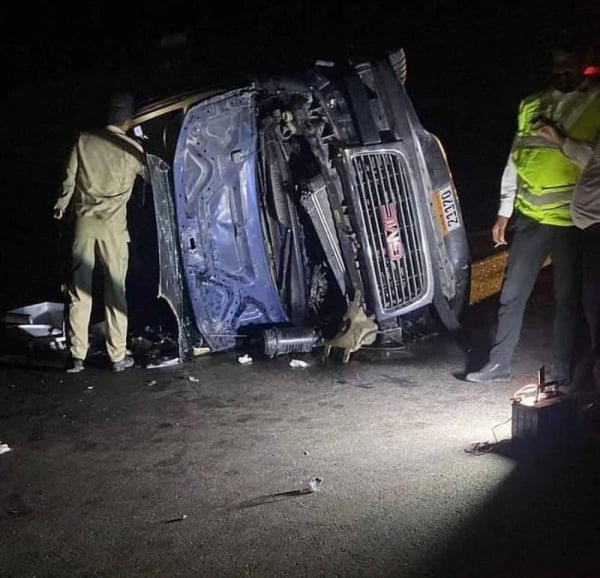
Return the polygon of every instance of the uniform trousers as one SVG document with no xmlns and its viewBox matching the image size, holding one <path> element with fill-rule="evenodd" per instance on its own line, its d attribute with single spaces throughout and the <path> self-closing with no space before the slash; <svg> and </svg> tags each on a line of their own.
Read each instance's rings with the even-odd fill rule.
<svg viewBox="0 0 600 578">
<path fill-rule="evenodd" d="M 85 360 L 89 346 L 89 327 L 92 308 L 93 274 L 96 258 L 103 267 L 104 283 L 105 335 L 107 351 L 112 362 L 122 361 L 126 354 L 126 343 L 128 323 L 125 287 L 129 256 L 128 239 L 122 236 L 111 236 L 101 239 L 76 236 L 72 247 L 72 273 L 69 294 L 68 323 L 71 353 L 73 358 Z"/>
</svg>

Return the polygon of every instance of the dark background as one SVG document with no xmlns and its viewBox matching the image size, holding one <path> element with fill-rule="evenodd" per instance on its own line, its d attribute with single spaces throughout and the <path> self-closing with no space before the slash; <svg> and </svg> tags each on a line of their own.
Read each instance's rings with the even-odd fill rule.
<svg viewBox="0 0 600 578">
<path fill-rule="evenodd" d="M 179 4 L 167 1 L 150 6 L 103 3 L 65 7 L 55 4 L 14 7 L 3 34 L 5 86 L 2 113 L 2 206 L 0 311 L 34 302 L 58 299 L 63 273 L 59 256 L 60 238 L 50 212 L 61 181 L 64 160 L 75 131 L 101 123 L 106 95 L 115 89 L 129 88 L 139 100 L 182 87 L 220 84 L 243 73 L 303 69 L 319 58 L 341 61 L 377 55 L 404 46 L 408 60 L 408 90 L 424 126 L 442 139 L 457 186 L 469 232 L 490 228 L 497 206 L 499 180 L 509 150 L 519 99 L 543 86 L 547 73 L 548 49 L 555 35 L 565 29 L 588 35 L 597 33 L 600 1 L 575 0 L 558 2 L 333 2 L 260 2 Z M 163 47 L 160 40 L 173 33 L 185 34 L 187 45 Z"/>
</svg>

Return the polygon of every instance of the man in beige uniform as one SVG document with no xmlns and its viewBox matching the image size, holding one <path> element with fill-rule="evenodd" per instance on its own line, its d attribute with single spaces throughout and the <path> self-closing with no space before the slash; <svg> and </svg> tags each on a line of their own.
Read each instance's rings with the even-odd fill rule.
<svg viewBox="0 0 600 578">
<path fill-rule="evenodd" d="M 125 133 L 131 128 L 134 113 L 133 98 L 129 93 L 118 93 L 109 100 L 108 125 L 98 133 L 82 133 L 71 151 L 61 192 L 54 207 L 54 217 L 60 220 L 71 202 L 75 215 L 75 227 L 72 251 L 72 276 L 69 287 L 68 323 L 71 358 L 67 371 L 73 373 L 82 372 L 88 349 L 89 326 L 92 306 L 92 275 L 97 255 L 104 270 L 104 296 L 107 351 L 114 371 L 122 371 L 134 365 L 133 359 L 126 355 L 127 320 L 127 305 L 125 293 L 125 283 L 128 266 L 128 253 L 127 206 L 136 177 L 144 175 L 143 148 Z"/>
</svg>

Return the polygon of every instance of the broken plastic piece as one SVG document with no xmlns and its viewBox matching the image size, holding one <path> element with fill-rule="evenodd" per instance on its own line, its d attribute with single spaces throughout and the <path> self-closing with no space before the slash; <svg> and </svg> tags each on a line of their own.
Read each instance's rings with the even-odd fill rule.
<svg viewBox="0 0 600 578">
<path fill-rule="evenodd" d="M 238 362 L 243 365 L 251 364 L 253 361 L 252 357 L 251 357 L 247 354 L 244 355 L 239 357 L 238 358 Z"/>
<path fill-rule="evenodd" d="M 23 330 L 33 336 L 43 336 L 61 334 L 64 322 L 64 304 L 52 302 L 43 302 L 7 311 L 0 320 L 3 325 L 17 325 Z"/>
<path fill-rule="evenodd" d="M 4 444 L 0 442 L 0 455 L 12 451 L 12 447 L 11 449 L 7 444 Z"/>
<path fill-rule="evenodd" d="M 314 476 L 309 479 L 308 484 L 308 491 L 311 492 L 316 492 L 320 491 L 320 487 L 323 480 L 323 479 L 319 477 Z"/>
<path fill-rule="evenodd" d="M 339 348 L 344 350 L 343 363 L 347 363 L 351 354 L 365 345 L 371 345 L 375 341 L 377 333 L 378 327 L 374 320 L 374 315 L 367 316 L 358 291 L 354 300 L 355 301 L 351 302 L 345 315 L 342 331 L 331 340 L 325 343 L 324 358 L 329 357 L 332 347 Z"/>
<path fill-rule="evenodd" d="M 193 356 L 196 357 L 205 355 L 211 352 L 211 350 L 209 347 L 201 346 L 194 346 L 193 349 Z"/>
<path fill-rule="evenodd" d="M 147 365 L 146 367 L 150 369 L 155 368 L 171 367 L 179 364 L 180 362 L 179 358 L 172 358 L 174 359 L 169 359 L 162 362 L 152 363 Z"/>
<path fill-rule="evenodd" d="M 295 368 L 306 368 L 310 366 L 310 364 L 302 360 L 294 359 L 293 358 L 290 362 L 290 367 Z"/>
<path fill-rule="evenodd" d="M 188 375 L 188 380 L 191 382 L 197 383 L 201 381 L 199 379 L 195 377 L 190 375 L 189 377 Z"/>
</svg>

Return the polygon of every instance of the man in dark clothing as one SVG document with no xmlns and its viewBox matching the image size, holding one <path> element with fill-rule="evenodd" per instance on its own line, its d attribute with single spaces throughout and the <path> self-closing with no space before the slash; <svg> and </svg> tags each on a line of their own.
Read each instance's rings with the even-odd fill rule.
<svg viewBox="0 0 600 578">
<path fill-rule="evenodd" d="M 492 231 L 493 239 L 497 246 L 506 244 L 505 233 L 508 221 L 516 208 L 515 235 L 509 254 L 506 274 L 500 298 L 498 325 L 488 363 L 476 372 L 467 373 L 465 380 L 473 382 L 510 381 L 512 359 L 519 339 L 525 309 L 539 272 L 548 257 L 552 258 L 554 280 L 555 308 L 552 356 L 548 380 L 568 381 L 577 321 L 579 298 L 579 231 L 573 224 L 570 209 L 571 196 L 582 169 L 557 144 L 540 137 L 536 132 L 546 126 L 556 127 L 560 133 L 583 142 L 592 143 L 600 132 L 600 98 L 582 85 L 582 64 L 578 50 L 561 48 L 554 51 L 552 61 L 552 82 L 549 88 L 524 99 L 519 108 L 518 129 L 502 179 L 500 206 L 497 219 Z"/>
</svg>

